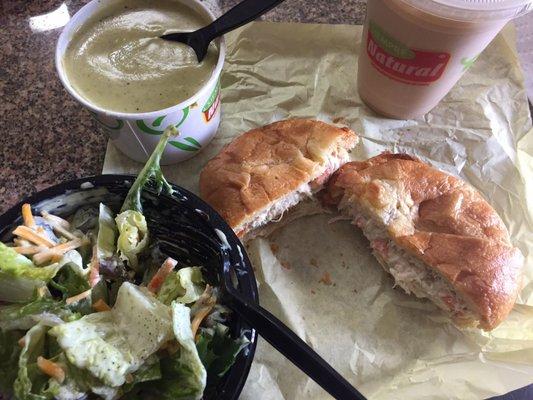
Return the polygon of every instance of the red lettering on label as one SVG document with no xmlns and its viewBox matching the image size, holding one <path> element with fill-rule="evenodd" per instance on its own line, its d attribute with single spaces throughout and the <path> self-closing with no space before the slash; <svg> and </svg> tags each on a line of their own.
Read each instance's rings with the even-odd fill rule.
<svg viewBox="0 0 533 400">
<path fill-rule="evenodd" d="M 375 41 L 370 30 L 368 30 L 367 45 L 367 53 L 374 67 L 386 76 L 399 81 L 410 84 L 426 85 L 439 79 L 441 76 L 450 58 L 449 53 L 441 52 L 433 52 L 411 49 L 415 56 L 410 59 L 402 59 L 389 54 Z"/>
</svg>

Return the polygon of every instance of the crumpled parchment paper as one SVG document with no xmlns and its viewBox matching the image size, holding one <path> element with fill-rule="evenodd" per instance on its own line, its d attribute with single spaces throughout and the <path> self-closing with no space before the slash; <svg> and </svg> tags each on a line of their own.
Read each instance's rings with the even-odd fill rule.
<svg viewBox="0 0 533 400">
<path fill-rule="evenodd" d="M 167 179 L 197 192 L 200 169 L 232 138 L 252 128 L 288 117 L 310 117 L 349 126 L 361 135 L 361 142 L 352 154 L 353 159 L 365 159 L 386 150 L 406 152 L 431 162 L 435 166 L 465 179 L 481 191 L 506 222 L 514 242 L 526 256 L 526 279 L 519 303 L 505 322 L 490 334 L 475 330 L 461 331 L 451 325 L 435 307 L 393 288 L 393 283 L 370 254 L 368 243 L 357 230 L 346 221 L 330 223 L 331 215 L 317 215 L 300 219 L 278 230 L 267 239 L 255 239 L 248 247 L 259 285 L 261 304 L 280 318 L 366 395 L 372 399 L 480 399 L 503 393 L 533 383 L 533 133 L 521 72 L 515 50 L 514 30 L 511 26 L 498 36 L 439 106 L 421 119 L 405 121 L 385 119 L 375 114 L 362 104 L 356 90 L 358 50 L 362 29 L 358 26 L 308 25 L 269 23 L 253 23 L 227 36 L 228 54 L 222 81 L 223 117 L 219 134 L 203 152 L 187 162 L 164 168 Z M 241 397 L 248 400 L 269 399 L 306 400 L 330 397 L 261 339 L 251 372 Z M 106 155 L 103 173 L 136 173 L 142 166 L 129 160 L 110 145 Z"/>
</svg>

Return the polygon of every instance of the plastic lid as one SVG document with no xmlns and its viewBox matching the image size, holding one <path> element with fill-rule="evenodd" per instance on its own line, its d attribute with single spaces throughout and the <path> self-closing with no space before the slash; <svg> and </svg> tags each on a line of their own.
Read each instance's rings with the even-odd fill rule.
<svg viewBox="0 0 533 400">
<path fill-rule="evenodd" d="M 434 15 L 455 20 L 464 21 L 493 20 L 511 19 L 529 12 L 533 7 L 533 0 L 402 0 L 406 3 L 420 10 Z"/>
</svg>

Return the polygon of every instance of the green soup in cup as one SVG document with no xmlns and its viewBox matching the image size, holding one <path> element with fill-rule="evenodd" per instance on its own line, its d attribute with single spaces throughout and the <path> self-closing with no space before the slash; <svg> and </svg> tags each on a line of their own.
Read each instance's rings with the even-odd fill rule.
<svg viewBox="0 0 533 400">
<path fill-rule="evenodd" d="M 56 64 L 60 78 L 67 90 L 81 103 L 90 110 L 102 129 L 122 152 L 138 161 L 145 161 L 157 142 L 159 136 L 167 126 L 174 125 L 181 134 L 172 139 L 163 157 L 163 163 L 167 164 L 181 161 L 191 157 L 207 145 L 216 133 L 220 119 L 220 89 L 219 80 L 225 53 L 224 39 L 216 40 L 211 46 L 205 59 L 199 64 L 193 50 L 184 44 L 160 40 L 160 35 L 174 31 L 191 31 L 206 25 L 215 18 L 199 0 L 116 0 L 106 1 L 92 0 L 73 17 L 60 36 L 56 51 Z"/>
</svg>

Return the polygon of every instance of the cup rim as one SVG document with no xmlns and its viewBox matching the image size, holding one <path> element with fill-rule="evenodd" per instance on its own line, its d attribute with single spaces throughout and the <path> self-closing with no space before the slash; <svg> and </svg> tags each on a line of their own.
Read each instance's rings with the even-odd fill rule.
<svg viewBox="0 0 533 400">
<path fill-rule="evenodd" d="M 192 104 L 205 94 L 207 90 L 215 86 L 220 77 L 225 58 L 226 50 L 226 46 L 224 36 L 217 38 L 219 53 L 217 62 L 208 81 L 196 92 L 190 97 L 175 105 L 162 109 L 147 112 L 135 113 L 129 113 L 110 110 L 97 106 L 86 99 L 74 89 L 67 76 L 62 63 L 63 53 L 60 48 L 60 43 L 66 42 L 67 45 L 70 41 L 68 35 L 72 34 L 82 23 L 100 9 L 96 4 L 102 4 L 100 0 L 92 0 L 76 12 L 65 26 L 62 31 L 57 41 L 55 51 L 55 67 L 60 80 L 67 92 L 85 107 L 94 112 L 119 119 L 151 119 L 159 117 L 162 114 L 167 114 L 181 110 Z M 185 5 L 200 8 L 208 17 L 211 23 L 216 19 L 215 15 L 199 0 L 176 0 Z M 79 21 L 87 10 L 92 7 L 96 7 L 83 22 Z"/>
</svg>

